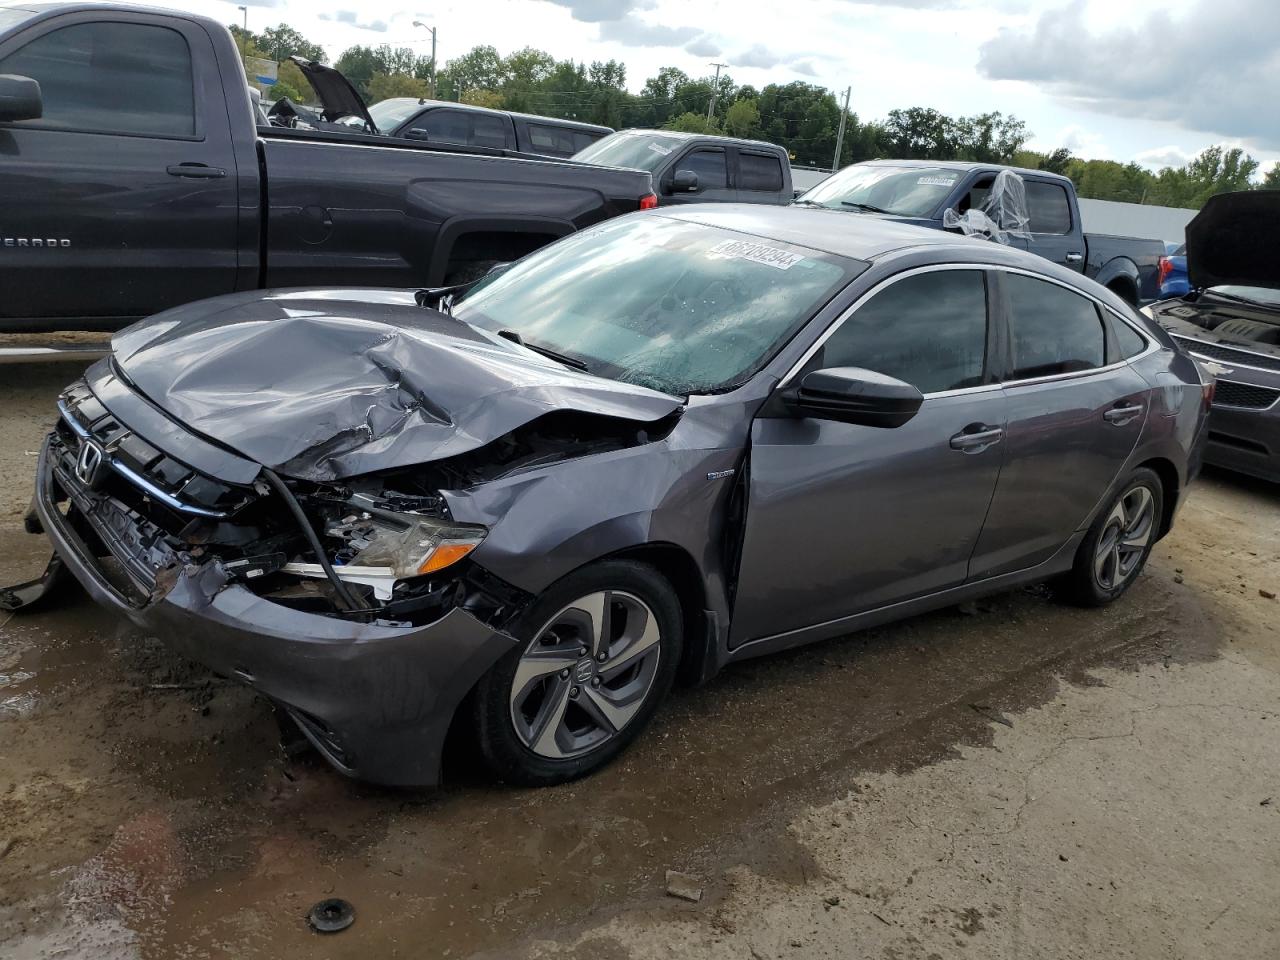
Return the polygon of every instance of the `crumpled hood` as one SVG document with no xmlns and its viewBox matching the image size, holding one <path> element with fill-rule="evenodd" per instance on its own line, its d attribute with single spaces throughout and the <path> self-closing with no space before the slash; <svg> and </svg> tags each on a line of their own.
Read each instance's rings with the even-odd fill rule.
<svg viewBox="0 0 1280 960">
<path fill-rule="evenodd" d="M 1256 190 L 1214 195 L 1185 228 L 1188 277 L 1193 288 L 1235 285 L 1280 289 L 1280 263 L 1275 254 L 1280 247 L 1280 190 Z"/>
<path fill-rule="evenodd" d="M 444 459 L 479 447 L 549 412 L 570 411 L 649 423 L 667 416 L 683 405 L 679 397 L 574 371 L 441 313 L 416 306 L 412 291 L 364 290 L 317 290 L 238 294 L 182 306 L 130 326 L 113 337 L 114 363 L 135 388 L 186 427 L 284 475 L 313 480 L 327 480 Z"/>
</svg>

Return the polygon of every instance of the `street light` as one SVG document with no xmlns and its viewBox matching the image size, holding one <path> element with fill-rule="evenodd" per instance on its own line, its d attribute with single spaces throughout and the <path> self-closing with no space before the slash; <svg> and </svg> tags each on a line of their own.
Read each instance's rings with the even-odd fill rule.
<svg viewBox="0 0 1280 960">
<path fill-rule="evenodd" d="M 432 100 L 436 98 L 436 53 L 437 31 L 435 27 L 426 25 L 420 21 L 415 20 L 412 24 L 413 27 L 428 30 L 431 35 L 432 46 L 431 53 L 430 76 L 430 88 Z"/>
<path fill-rule="evenodd" d="M 247 16 L 248 10 L 247 6 L 238 6 L 237 8 L 243 15 L 243 21 L 241 41 L 242 62 L 247 66 L 247 40 L 248 36 L 247 25 Z"/>
</svg>

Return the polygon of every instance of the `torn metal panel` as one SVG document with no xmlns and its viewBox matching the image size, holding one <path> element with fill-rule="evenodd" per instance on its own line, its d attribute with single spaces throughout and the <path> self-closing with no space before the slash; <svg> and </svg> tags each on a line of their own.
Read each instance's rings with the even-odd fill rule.
<svg viewBox="0 0 1280 960">
<path fill-rule="evenodd" d="M 412 291 L 333 291 L 226 297 L 181 307 L 126 329 L 114 339 L 115 365 L 132 386 L 191 431 L 288 476 L 319 482 L 450 458 L 481 447 L 550 412 L 567 411 L 645 423 L 661 420 L 680 408 L 682 400 L 647 388 L 579 373 L 507 341 L 415 304 Z"/>
</svg>

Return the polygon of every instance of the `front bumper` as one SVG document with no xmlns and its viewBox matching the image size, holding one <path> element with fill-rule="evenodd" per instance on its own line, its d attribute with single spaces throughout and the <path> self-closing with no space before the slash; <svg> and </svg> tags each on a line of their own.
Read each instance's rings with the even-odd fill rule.
<svg viewBox="0 0 1280 960">
<path fill-rule="evenodd" d="M 216 561 L 200 563 L 171 551 L 139 528 L 137 520 L 119 500 L 83 487 L 60 461 L 57 436 L 49 437 L 42 448 L 38 465 L 35 508 L 57 555 L 95 601 L 122 614 L 183 655 L 252 687 L 290 712 L 309 739 L 334 766 L 350 776 L 386 785 L 427 786 L 438 784 L 444 740 L 457 707 L 476 681 L 516 643 L 509 635 L 494 630 L 463 609 L 455 608 L 433 623 L 422 627 L 356 622 L 298 611 L 271 602 L 230 581 Z M 109 575 L 92 543 L 103 545 L 120 566 L 128 583 Z"/>
<path fill-rule="evenodd" d="M 1260 410 L 1243 409 L 1216 405 L 1210 411 L 1208 441 L 1205 451 L 1205 462 L 1268 480 L 1280 482 L 1280 407 Z"/>
</svg>

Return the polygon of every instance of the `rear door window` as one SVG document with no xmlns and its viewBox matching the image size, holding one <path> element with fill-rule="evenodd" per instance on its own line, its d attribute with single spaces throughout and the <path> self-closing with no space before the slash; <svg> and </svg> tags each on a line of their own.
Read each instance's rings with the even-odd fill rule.
<svg viewBox="0 0 1280 960">
<path fill-rule="evenodd" d="M 725 151 L 720 148 L 699 148 L 685 156 L 677 165 L 677 170 L 690 170 L 697 174 L 699 189 L 725 189 L 728 184 L 726 156 Z"/>
<path fill-rule="evenodd" d="M 481 146 L 503 149 L 512 146 L 508 133 L 508 125 L 505 117 L 482 114 L 471 114 L 471 144 Z"/>
<path fill-rule="evenodd" d="M 783 189 L 783 171 L 779 156 L 757 153 L 739 152 L 739 167 L 740 173 L 739 188 L 744 190 L 778 192 Z"/>
<path fill-rule="evenodd" d="M 1020 380 L 1085 371 L 1105 364 L 1106 340 L 1102 318 L 1096 305 L 1090 300 L 1059 285 L 1019 274 L 1004 274 L 1002 280 L 1010 311 L 1010 370 L 1006 380 Z"/>
<path fill-rule="evenodd" d="M 43 118 L 24 122 L 21 126 L 158 137 L 191 138 L 197 134 L 191 53 L 186 39 L 174 29 L 146 24 L 103 21 L 69 25 L 42 35 L 0 61 L 0 73 L 31 77 L 40 83 L 43 100 Z"/>
<path fill-rule="evenodd" d="M 1025 182 L 1029 221 L 1029 228 L 1032 233 L 1061 235 L 1070 233 L 1072 227 L 1069 198 L 1066 189 L 1060 184 L 1029 180 Z"/>
<path fill-rule="evenodd" d="M 890 284 L 857 308 L 832 334 L 823 345 L 820 355 L 806 365 L 810 369 L 845 366 L 864 368 L 898 378 L 917 387 L 924 394 L 982 385 L 984 378 L 987 337 L 987 303 L 984 273 L 977 270 L 944 270 L 914 275 Z"/>
</svg>

